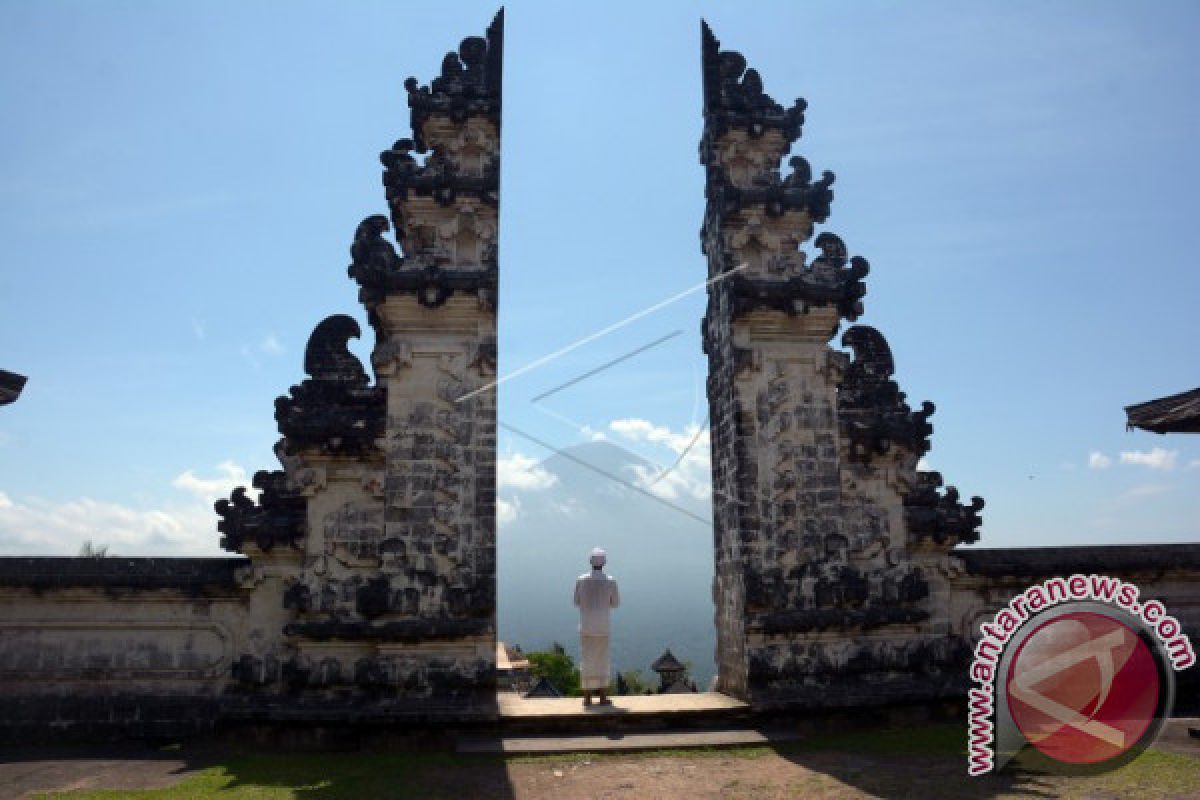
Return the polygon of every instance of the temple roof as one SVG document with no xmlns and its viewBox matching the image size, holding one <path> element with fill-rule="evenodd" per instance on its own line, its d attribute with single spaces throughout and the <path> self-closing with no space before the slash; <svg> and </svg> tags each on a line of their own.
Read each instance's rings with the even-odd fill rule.
<svg viewBox="0 0 1200 800">
<path fill-rule="evenodd" d="M 658 659 L 653 662 L 651 669 L 656 672 L 683 671 L 687 668 L 675 658 L 668 648 Z"/>
<path fill-rule="evenodd" d="M 543 676 L 533 685 L 531 689 L 524 694 L 524 697 L 531 698 L 555 698 L 564 696 L 546 677 Z"/>
<path fill-rule="evenodd" d="M 1138 428 L 1160 434 L 1185 432 L 1200 433 L 1200 387 L 1189 391 L 1126 407 L 1128 429 Z"/>
<path fill-rule="evenodd" d="M 3 370 L 0 370 L 0 405 L 6 405 L 15 401 L 19 396 L 27 380 L 25 376 Z"/>
</svg>

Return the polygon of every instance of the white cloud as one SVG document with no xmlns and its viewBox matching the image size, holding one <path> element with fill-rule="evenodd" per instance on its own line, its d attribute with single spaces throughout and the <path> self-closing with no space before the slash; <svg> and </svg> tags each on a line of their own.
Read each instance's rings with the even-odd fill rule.
<svg viewBox="0 0 1200 800">
<path fill-rule="evenodd" d="M 219 549 L 218 519 L 212 507 L 213 500 L 239 485 L 246 484 L 244 468 L 227 461 L 218 466 L 219 475 L 211 478 L 200 477 L 190 469 L 170 482 L 180 493 L 180 497 L 159 507 L 137 507 L 85 497 L 64 502 L 52 502 L 37 498 L 14 498 L 0 491 L 0 552 L 11 555 L 75 555 L 84 541 L 108 546 L 111 554 L 122 556 L 182 556 L 229 555 Z"/>
<path fill-rule="evenodd" d="M 918 461 L 916 466 L 917 470 L 922 471 L 932 471 L 932 467 L 927 457 L 921 457 Z"/>
<path fill-rule="evenodd" d="M 572 497 L 565 500 L 567 501 L 560 503 L 556 503 L 552 505 L 553 510 L 558 513 L 567 516 L 577 516 L 581 510 L 579 502 L 576 498 Z"/>
<path fill-rule="evenodd" d="M 201 500 L 211 500 L 228 495 L 237 486 L 249 486 L 250 481 L 244 468 L 230 461 L 226 461 L 216 466 L 221 474 L 213 478 L 202 478 L 197 476 L 193 470 L 187 470 L 172 480 L 172 486 L 190 493 Z"/>
<path fill-rule="evenodd" d="M 635 418 L 613 420 L 609 425 L 610 429 L 634 441 L 642 441 L 665 445 L 678 452 L 682 451 L 690 440 L 690 436 L 683 434 L 674 434 L 665 426 L 658 426 L 647 420 Z"/>
<path fill-rule="evenodd" d="M 142 555 L 219 555 L 215 511 L 197 502 L 161 509 L 140 509 L 84 497 L 77 500 L 55 504 L 36 499 L 8 502 L 0 507 L 0 550 L 9 554 L 51 554 L 74 555 L 84 541 L 89 540 L 98 545 L 107 545 L 112 554 L 125 556 Z"/>
<path fill-rule="evenodd" d="M 261 370 L 261 362 L 256 358 L 254 350 L 248 345 L 244 345 L 239 348 L 239 352 L 248 363 L 256 370 Z"/>
<path fill-rule="evenodd" d="M 526 491 L 548 489 L 558 481 L 558 476 L 541 467 L 534 458 L 516 452 L 506 456 L 500 456 L 497 460 L 497 485 L 502 488 L 506 487 Z"/>
<path fill-rule="evenodd" d="M 519 498 L 514 497 L 510 500 L 502 497 L 497 497 L 497 516 L 499 525 L 506 525 L 516 520 L 520 513 L 520 503 Z"/>
<path fill-rule="evenodd" d="M 1170 490 L 1171 486 L 1160 484 L 1146 484 L 1133 487 L 1120 495 L 1118 499 L 1123 500 L 1133 500 L 1153 496 L 1164 493 Z"/>
<path fill-rule="evenodd" d="M 1088 467 L 1092 469 L 1106 469 L 1112 465 L 1112 458 L 1098 451 L 1093 451 L 1089 453 L 1088 462 Z"/>
<path fill-rule="evenodd" d="M 1187 468 L 1190 469 L 1200 468 L 1200 459 L 1193 459 L 1188 462 Z"/>
<path fill-rule="evenodd" d="M 1125 451 L 1120 453 L 1120 460 L 1122 464 L 1131 464 L 1166 471 L 1174 468 L 1178 455 L 1178 451 L 1170 451 L 1155 446 L 1150 452 L 1138 451 Z"/>
<path fill-rule="evenodd" d="M 243 344 L 239 349 L 240 355 L 256 370 L 261 370 L 262 366 L 259 356 L 277 356 L 285 353 L 285 348 L 273 332 L 265 335 L 259 343 L 255 345 Z"/>
<path fill-rule="evenodd" d="M 259 344 L 259 349 L 263 354 L 270 355 L 279 355 L 285 352 L 285 348 L 274 333 L 268 333 Z"/>
<path fill-rule="evenodd" d="M 633 467 L 637 477 L 637 483 L 644 489 L 666 499 L 689 497 L 702 500 L 711 496 L 711 478 L 709 430 L 696 425 L 690 425 L 682 431 L 673 431 L 668 427 L 655 424 L 647 420 L 636 418 L 616 419 L 608 425 L 611 430 L 632 441 L 660 446 L 674 456 L 658 460 L 665 469 L 640 465 Z"/>
<path fill-rule="evenodd" d="M 597 431 L 586 425 L 585 425 L 580 428 L 580 433 L 590 441 L 594 442 L 607 440 L 605 433 L 601 431 Z"/>
</svg>

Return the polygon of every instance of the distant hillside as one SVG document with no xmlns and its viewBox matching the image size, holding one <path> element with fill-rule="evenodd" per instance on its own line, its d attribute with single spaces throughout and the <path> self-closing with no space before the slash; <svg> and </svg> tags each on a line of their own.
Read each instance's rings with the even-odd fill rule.
<svg viewBox="0 0 1200 800">
<path fill-rule="evenodd" d="M 649 664 L 668 646 L 680 659 L 691 662 L 698 685 L 704 689 L 714 673 L 713 654 L 715 639 L 711 593 L 713 566 L 711 526 L 602 475 L 597 470 L 635 482 L 634 466 L 648 463 L 622 447 L 603 441 L 573 446 L 539 464 L 558 479 L 551 488 L 513 493 L 520 505 L 517 519 L 501 526 L 498 540 L 499 634 L 504 641 L 519 644 L 526 650 L 543 648 L 558 640 L 578 659 L 577 612 L 571 603 L 574 579 L 588 570 L 588 555 L 593 546 L 602 546 L 609 552 L 608 572 L 619 580 L 623 606 L 614 614 L 613 663 L 617 670 L 640 669 L 649 674 Z M 710 503 L 692 498 L 669 501 L 703 519 L 711 518 Z"/>
</svg>

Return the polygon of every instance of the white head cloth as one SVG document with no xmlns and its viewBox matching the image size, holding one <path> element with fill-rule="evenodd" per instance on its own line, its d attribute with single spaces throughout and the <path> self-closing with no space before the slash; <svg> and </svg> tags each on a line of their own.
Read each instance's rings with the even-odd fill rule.
<svg viewBox="0 0 1200 800">
<path fill-rule="evenodd" d="M 590 562 L 593 567 L 598 568 L 602 568 L 606 563 L 606 551 L 601 548 L 597 547 L 592 550 L 590 557 Z"/>
</svg>

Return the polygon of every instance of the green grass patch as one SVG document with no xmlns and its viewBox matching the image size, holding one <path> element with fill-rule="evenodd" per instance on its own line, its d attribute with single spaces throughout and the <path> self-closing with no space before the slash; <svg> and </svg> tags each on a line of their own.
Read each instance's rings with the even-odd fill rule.
<svg viewBox="0 0 1200 800">
<path fill-rule="evenodd" d="M 931 798 L 1005 796 L 1031 791 L 1048 796 L 1073 798 L 1102 797 L 1162 798 L 1192 796 L 1200 782 L 1200 759 L 1152 749 L 1121 769 L 1085 778 L 1009 770 L 980 780 L 966 777 L 965 726 L 950 723 L 893 730 L 817 735 L 772 747 L 761 746 L 499 757 L 423 752 L 288 753 L 245 751 L 235 753 L 203 752 L 198 763 L 214 764 L 186 777 L 173 787 L 140 791 L 88 790 L 38 796 L 74 800 L 338 800 L 342 798 L 460 800 L 476 797 L 508 796 L 508 766 L 532 763 L 548 767 L 604 761 L 639 761 L 653 759 L 686 759 L 695 763 L 702 776 L 708 759 L 761 759 L 780 756 L 816 770 L 807 780 L 820 780 L 825 773 L 871 795 L 907 796 L 918 787 Z M 849 758 L 834 757 L 835 768 L 825 753 L 847 754 Z"/>
<path fill-rule="evenodd" d="M 504 772 L 503 759 L 430 753 L 371 754 L 367 753 L 297 753 L 283 754 L 251 753 L 217 760 L 222 763 L 198 771 L 172 787 L 140 790 L 85 790 L 37 795 L 38 800 L 65 798 L 72 800 L 246 800 L 289 800 L 307 798 L 326 800 L 369 798 L 404 800 L 413 798 L 454 797 L 451 793 L 438 789 L 436 783 L 464 767 L 499 774 Z"/>
</svg>

